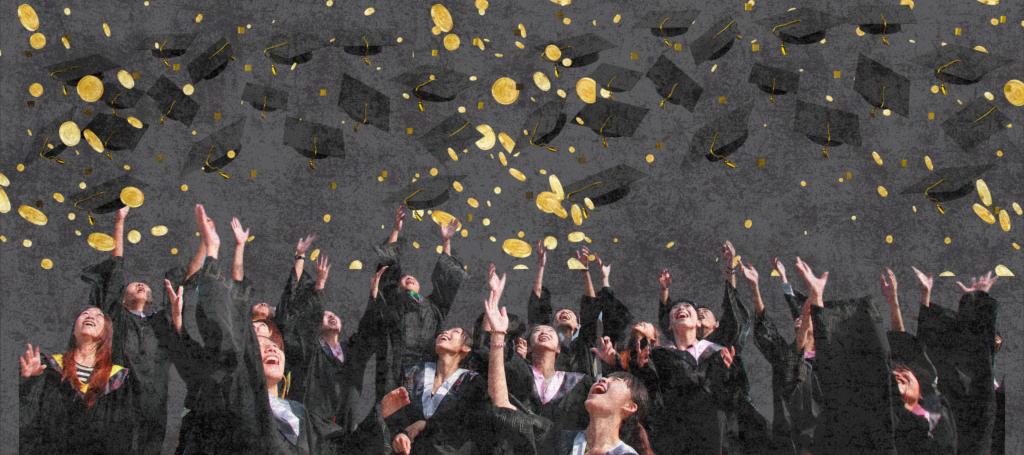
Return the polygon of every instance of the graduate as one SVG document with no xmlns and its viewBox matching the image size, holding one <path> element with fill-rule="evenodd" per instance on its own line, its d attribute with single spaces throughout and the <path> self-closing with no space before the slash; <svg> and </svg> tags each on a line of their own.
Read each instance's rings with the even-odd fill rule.
<svg viewBox="0 0 1024 455">
<path fill-rule="evenodd" d="M 135 424 L 131 403 L 132 395 L 125 385 L 131 371 L 114 363 L 112 355 L 113 321 L 98 307 L 88 307 L 77 318 L 68 350 L 62 354 L 42 354 L 30 344 L 24 355 L 19 358 L 21 372 L 19 418 L 19 453 L 26 454 L 76 453 L 81 454 L 137 454 L 132 431 L 123 431 Z"/>
<path fill-rule="evenodd" d="M 433 288 L 429 295 L 422 296 L 419 280 L 403 272 L 400 262 L 406 243 L 399 235 L 406 212 L 403 205 L 396 210 L 394 228 L 387 241 L 374 247 L 380 258 L 377 270 L 387 267 L 379 282 L 384 303 L 379 309 L 379 326 L 387 331 L 373 335 L 377 341 L 374 349 L 377 354 L 376 393 L 377 400 L 403 382 L 403 365 L 420 363 L 436 359 L 433 343 L 442 331 L 442 327 L 460 286 L 466 275 L 460 262 L 451 255 L 451 239 L 460 224 L 457 219 L 441 228 L 443 252 L 439 257 L 431 276 Z"/>
</svg>

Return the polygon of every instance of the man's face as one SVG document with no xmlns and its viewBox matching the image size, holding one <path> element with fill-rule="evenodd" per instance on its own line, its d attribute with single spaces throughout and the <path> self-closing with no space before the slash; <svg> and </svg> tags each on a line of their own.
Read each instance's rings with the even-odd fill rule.
<svg viewBox="0 0 1024 455">
<path fill-rule="evenodd" d="M 400 283 L 400 288 L 404 291 L 412 291 L 418 293 L 420 292 L 420 286 L 417 279 L 410 275 L 406 275 L 401 278 Z"/>
<path fill-rule="evenodd" d="M 555 321 L 558 326 L 564 328 L 570 328 L 574 333 L 579 327 L 579 322 L 575 313 L 568 309 L 561 309 L 555 315 Z"/>
<path fill-rule="evenodd" d="M 270 319 L 273 317 L 274 313 L 273 309 L 266 303 L 260 303 L 252 307 L 252 317 L 254 320 L 265 319 Z"/>
<path fill-rule="evenodd" d="M 133 282 L 128 285 L 125 292 L 131 301 L 148 301 L 151 296 L 151 289 L 145 283 L 139 282 Z"/>
<path fill-rule="evenodd" d="M 340 333 L 341 329 L 341 324 L 340 320 L 337 315 L 330 311 L 325 311 L 324 313 L 321 330 L 323 332 L 327 332 Z"/>
</svg>

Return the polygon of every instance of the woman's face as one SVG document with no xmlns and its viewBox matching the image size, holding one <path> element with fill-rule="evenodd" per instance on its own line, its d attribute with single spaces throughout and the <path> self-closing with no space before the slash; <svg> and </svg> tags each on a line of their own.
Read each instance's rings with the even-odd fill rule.
<svg viewBox="0 0 1024 455">
<path fill-rule="evenodd" d="M 258 338 L 265 375 L 269 382 L 275 383 L 280 381 L 284 376 L 285 355 L 271 339 L 266 336 L 258 336 Z M 264 324 L 260 324 L 265 330 L 267 326 Z"/>
<path fill-rule="evenodd" d="M 337 315 L 330 311 L 325 311 L 324 313 L 321 330 L 323 332 L 336 332 L 340 333 L 341 329 L 341 322 Z"/>
<path fill-rule="evenodd" d="M 412 291 L 418 293 L 420 292 L 420 286 L 417 279 L 410 275 L 406 275 L 401 278 L 400 283 L 400 288 L 404 291 Z"/>
<path fill-rule="evenodd" d="M 701 323 L 697 311 L 692 305 L 686 303 L 682 303 L 675 306 L 670 313 L 670 326 L 674 331 L 678 328 L 686 330 L 701 327 Z"/>
<path fill-rule="evenodd" d="M 641 335 L 649 340 L 656 345 L 658 344 L 658 339 L 657 334 L 653 325 L 647 322 L 640 322 L 635 324 L 632 328 L 632 332 L 635 334 Z"/>
<path fill-rule="evenodd" d="M 637 406 L 632 400 L 632 394 L 623 378 L 614 378 L 604 377 L 593 385 L 585 402 L 585 406 L 591 416 L 614 415 L 618 413 L 623 419 L 637 410 Z"/>
<path fill-rule="evenodd" d="M 76 321 L 74 332 L 76 337 L 83 335 L 95 339 L 101 338 L 103 333 L 105 321 L 104 315 L 100 309 L 91 306 L 80 314 Z"/>
<path fill-rule="evenodd" d="M 468 352 L 469 348 L 467 334 L 460 328 L 452 328 L 441 333 L 435 340 L 435 350 L 438 354 L 447 353 L 457 353 L 464 350 Z"/>
<path fill-rule="evenodd" d="M 545 325 L 536 326 L 531 334 L 529 342 L 531 350 L 541 349 L 556 352 L 560 352 L 560 346 L 557 333 L 553 327 Z"/>
<path fill-rule="evenodd" d="M 252 316 L 254 320 L 263 319 L 269 319 L 273 317 L 273 312 L 271 307 L 266 303 L 260 303 L 252 307 Z"/>
</svg>

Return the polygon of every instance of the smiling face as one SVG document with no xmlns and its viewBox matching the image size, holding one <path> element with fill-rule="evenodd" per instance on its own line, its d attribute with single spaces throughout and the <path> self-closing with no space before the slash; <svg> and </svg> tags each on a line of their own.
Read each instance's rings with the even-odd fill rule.
<svg viewBox="0 0 1024 455">
<path fill-rule="evenodd" d="M 900 393 L 905 402 L 905 407 L 909 410 L 913 410 L 921 399 L 920 386 L 915 375 L 907 368 L 901 365 L 896 365 L 895 369 L 893 372 L 897 381 Z"/>
<path fill-rule="evenodd" d="M 686 302 L 680 302 L 674 306 L 670 312 L 670 328 L 674 331 L 695 329 L 702 326 L 697 310 L 690 304 Z"/>
<path fill-rule="evenodd" d="M 277 382 L 281 381 L 284 376 L 285 355 L 281 349 L 267 336 L 258 336 L 259 345 L 263 364 L 264 372 L 268 382 L 276 384 Z M 261 326 L 266 330 L 266 325 Z"/>
<path fill-rule="evenodd" d="M 718 327 L 718 323 L 717 319 L 711 310 L 706 308 L 702 308 L 699 310 L 702 321 L 702 325 L 710 330 L 713 330 Z"/>
<path fill-rule="evenodd" d="M 412 291 L 418 293 L 420 292 L 420 286 L 417 280 L 413 276 L 409 275 L 404 275 L 400 281 L 400 286 L 401 290 L 406 291 Z"/>
<path fill-rule="evenodd" d="M 463 355 L 469 353 L 471 349 L 471 338 L 460 328 L 452 328 L 441 333 L 435 340 L 435 350 L 439 355 L 447 353 L 452 354 L 462 353 Z"/>
<path fill-rule="evenodd" d="M 624 379 L 617 377 L 606 377 L 599 380 L 591 387 L 589 395 L 585 402 L 585 407 L 590 414 L 592 419 L 597 416 L 619 415 L 622 419 L 637 411 L 637 406 L 632 399 L 632 393 Z"/>
<path fill-rule="evenodd" d="M 74 330 L 74 334 L 76 338 L 83 336 L 95 339 L 102 338 L 105 322 L 104 315 L 100 309 L 94 307 L 90 307 L 81 313 L 77 319 Z"/>
<path fill-rule="evenodd" d="M 553 327 L 546 325 L 539 325 L 534 328 L 530 336 L 529 343 L 530 351 L 545 350 L 559 353 L 561 347 L 558 338 L 557 333 Z"/>
<path fill-rule="evenodd" d="M 568 309 L 561 309 L 555 315 L 555 323 L 562 329 L 570 329 L 574 333 L 580 326 L 577 315 L 572 311 Z"/>
<path fill-rule="evenodd" d="M 337 315 L 330 311 L 325 311 L 323 317 L 321 329 L 321 333 L 340 333 L 341 329 L 341 322 Z"/>
</svg>

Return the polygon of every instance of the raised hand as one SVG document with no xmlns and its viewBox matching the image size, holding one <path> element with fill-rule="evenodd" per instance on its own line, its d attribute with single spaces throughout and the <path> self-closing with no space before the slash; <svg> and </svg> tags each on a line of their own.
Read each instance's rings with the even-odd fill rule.
<svg viewBox="0 0 1024 455">
<path fill-rule="evenodd" d="M 130 209 L 130 207 L 126 206 L 123 207 L 117 211 L 117 220 L 120 221 L 125 220 L 126 216 Z"/>
<path fill-rule="evenodd" d="M 668 290 L 672 282 L 672 274 L 667 269 L 663 269 L 663 270 L 660 274 L 658 279 L 661 290 Z"/>
<path fill-rule="evenodd" d="M 885 268 L 886 274 L 881 276 L 882 290 L 883 294 L 891 306 L 898 306 L 897 293 L 897 282 L 894 273 L 889 268 Z"/>
<path fill-rule="evenodd" d="M 316 262 L 317 272 L 317 276 L 316 289 L 318 290 L 323 289 L 331 267 L 327 255 L 322 255 L 317 258 Z"/>
<path fill-rule="evenodd" d="M 200 232 L 207 249 L 207 256 L 217 259 L 220 243 L 220 238 L 216 231 L 215 226 L 211 219 L 206 215 L 205 209 L 201 204 L 197 204 L 196 213 L 196 221 L 199 226 Z"/>
<path fill-rule="evenodd" d="M 305 256 L 306 252 L 316 237 L 316 233 L 312 233 L 314 234 L 309 235 L 304 238 L 300 238 L 296 247 L 297 255 Z"/>
<path fill-rule="evenodd" d="M 179 286 L 176 294 L 170 282 L 171 281 L 165 279 L 165 287 L 168 293 L 171 303 L 171 307 L 172 321 L 177 332 L 180 333 L 182 322 L 183 296 L 183 286 Z"/>
<path fill-rule="evenodd" d="M 504 273 L 500 278 L 497 276 L 495 267 L 493 263 L 489 266 L 488 275 L 488 284 L 491 291 L 492 295 L 496 295 L 499 299 L 503 291 L 505 284 L 506 275 Z"/>
<path fill-rule="evenodd" d="M 400 434 L 395 437 L 392 446 L 393 450 L 397 453 L 407 455 L 411 453 L 411 446 L 412 442 L 410 438 L 405 434 Z"/>
<path fill-rule="evenodd" d="M 546 261 L 546 254 L 547 250 L 543 245 L 543 239 L 539 239 L 537 243 L 536 251 L 538 256 L 538 268 L 542 268 L 545 267 Z"/>
<path fill-rule="evenodd" d="M 610 276 L 610 271 L 611 267 L 610 264 L 606 265 L 599 256 L 595 255 L 595 259 L 599 266 L 601 273 L 602 282 L 604 286 L 608 286 L 608 280 Z"/>
<path fill-rule="evenodd" d="M 507 331 L 509 325 L 509 321 L 505 307 L 501 307 L 500 312 L 498 308 L 498 298 L 490 298 L 485 303 L 485 316 L 488 321 L 491 328 L 492 334 L 500 333 L 504 335 Z"/>
<path fill-rule="evenodd" d="M 933 275 L 934 274 L 930 273 L 926 276 L 924 273 L 912 266 L 912 269 L 917 277 L 921 287 L 922 292 L 926 292 L 930 293 L 932 289 L 934 280 L 933 279 Z"/>
<path fill-rule="evenodd" d="M 615 367 L 617 354 L 613 344 L 609 337 L 606 336 L 598 339 L 599 345 L 598 347 L 590 348 L 590 351 L 596 354 L 598 358 L 599 358 L 607 364 Z"/>
<path fill-rule="evenodd" d="M 372 290 L 371 293 L 373 298 L 376 299 L 378 295 L 379 286 L 379 282 L 381 277 L 383 273 L 387 270 L 388 266 L 385 266 L 376 272 L 375 276 L 372 278 L 371 283 Z"/>
<path fill-rule="evenodd" d="M 396 210 L 394 226 L 393 231 L 397 232 L 401 230 L 406 213 L 405 207 L 400 205 Z"/>
<path fill-rule="evenodd" d="M 975 291 L 982 291 L 987 293 L 998 278 L 998 276 L 993 277 L 991 271 L 982 277 L 971 277 L 971 286 L 967 287 L 958 281 L 957 284 L 960 289 L 964 294 Z"/>
<path fill-rule="evenodd" d="M 410 400 L 407 389 L 403 387 L 399 387 L 385 395 L 380 401 L 382 417 L 385 419 L 406 405 L 410 404 Z"/>
<path fill-rule="evenodd" d="M 528 353 L 528 346 L 527 341 L 522 338 L 517 338 L 515 342 L 516 343 L 515 347 L 516 353 L 525 359 Z"/>
<path fill-rule="evenodd" d="M 742 263 L 739 263 L 742 272 L 744 276 L 752 285 L 756 286 L 758 283 L 759 275 L 755 268 L 749 262 L 745 267 Z"/>
<path fill-rule="evenodd" d="M 452 219 L 447 225 L 441 226 L 441 234 L 443 241 L 450 241 L 450 240 L 458 230 L 458 227 L 460 222 L 456 219 Z"/>
<path fill-rule="evenodd" d="M 727 368 L 731 368 L 734 361 L 736 355 L 735 351 L 735 347 L 731 347 L 727 348 L 723 348 L 720 352 L 724 363 Z"/>
<path fill-rule="evenodd" d="M 239 218 L 232 218 L 231 225 L 234 235 L 237 244 L 241 245 L 245 244 L 249 236 L 249 229 L 242 230 L 242 227 L 238 219 Z"/>
<path fill-rule="evenodd" d="M 19 357 L 19 360 L 21 368 L 21 376 L 27 378 L 41 375 L 47 366 L 40 361 L 39 347 L 37 347 L 33 350 L 32 344 L 27 344 L 28 348 L 23 357 Z"/>
<path fill-rule="evenodd" d="M 727 268 L 732 269 L 734 266 L 735 250 L 731 242 L 727 240 L 722 247 L 723 253 Z"/>
<path fill-rule="evenodd" d="M 645 340 L 647 339 L 642 339 L 645 343 L 641 344 L 641 338 L 636 341 L 637 360 L 639 368 L 643 368 L 649 360 L 651 345 Z"/>
<path fill-rule="evenodd" d="M 589 271 L 589 251 L 587 247 L 582 247 L 582 255 L 579 249 L 576 252 L 576 257 L 579 262 L 583 265 L 585 271 Z"/>
<path fill-rule="evenodd" d="M 781 261 L 779 261 L 777 257 L 773 257 L 771 262 L 774 269 L 778 272 L 782 279 L 782 283 L 787 283 L 786 271 L 785 267 Z"/>
<path fill-rule="evenodd" d="M 826 284 L 829 272 L 824 272 L 820 278 L 815 276 L 809 265 L 805 264 L 798 256 L 796 266 L 808 289 L 809 293 L 809 297 L 808 301 L 813 301 L 816 306 L 823 306 L 822 298 L 824 288 Z"/>
</svg>

